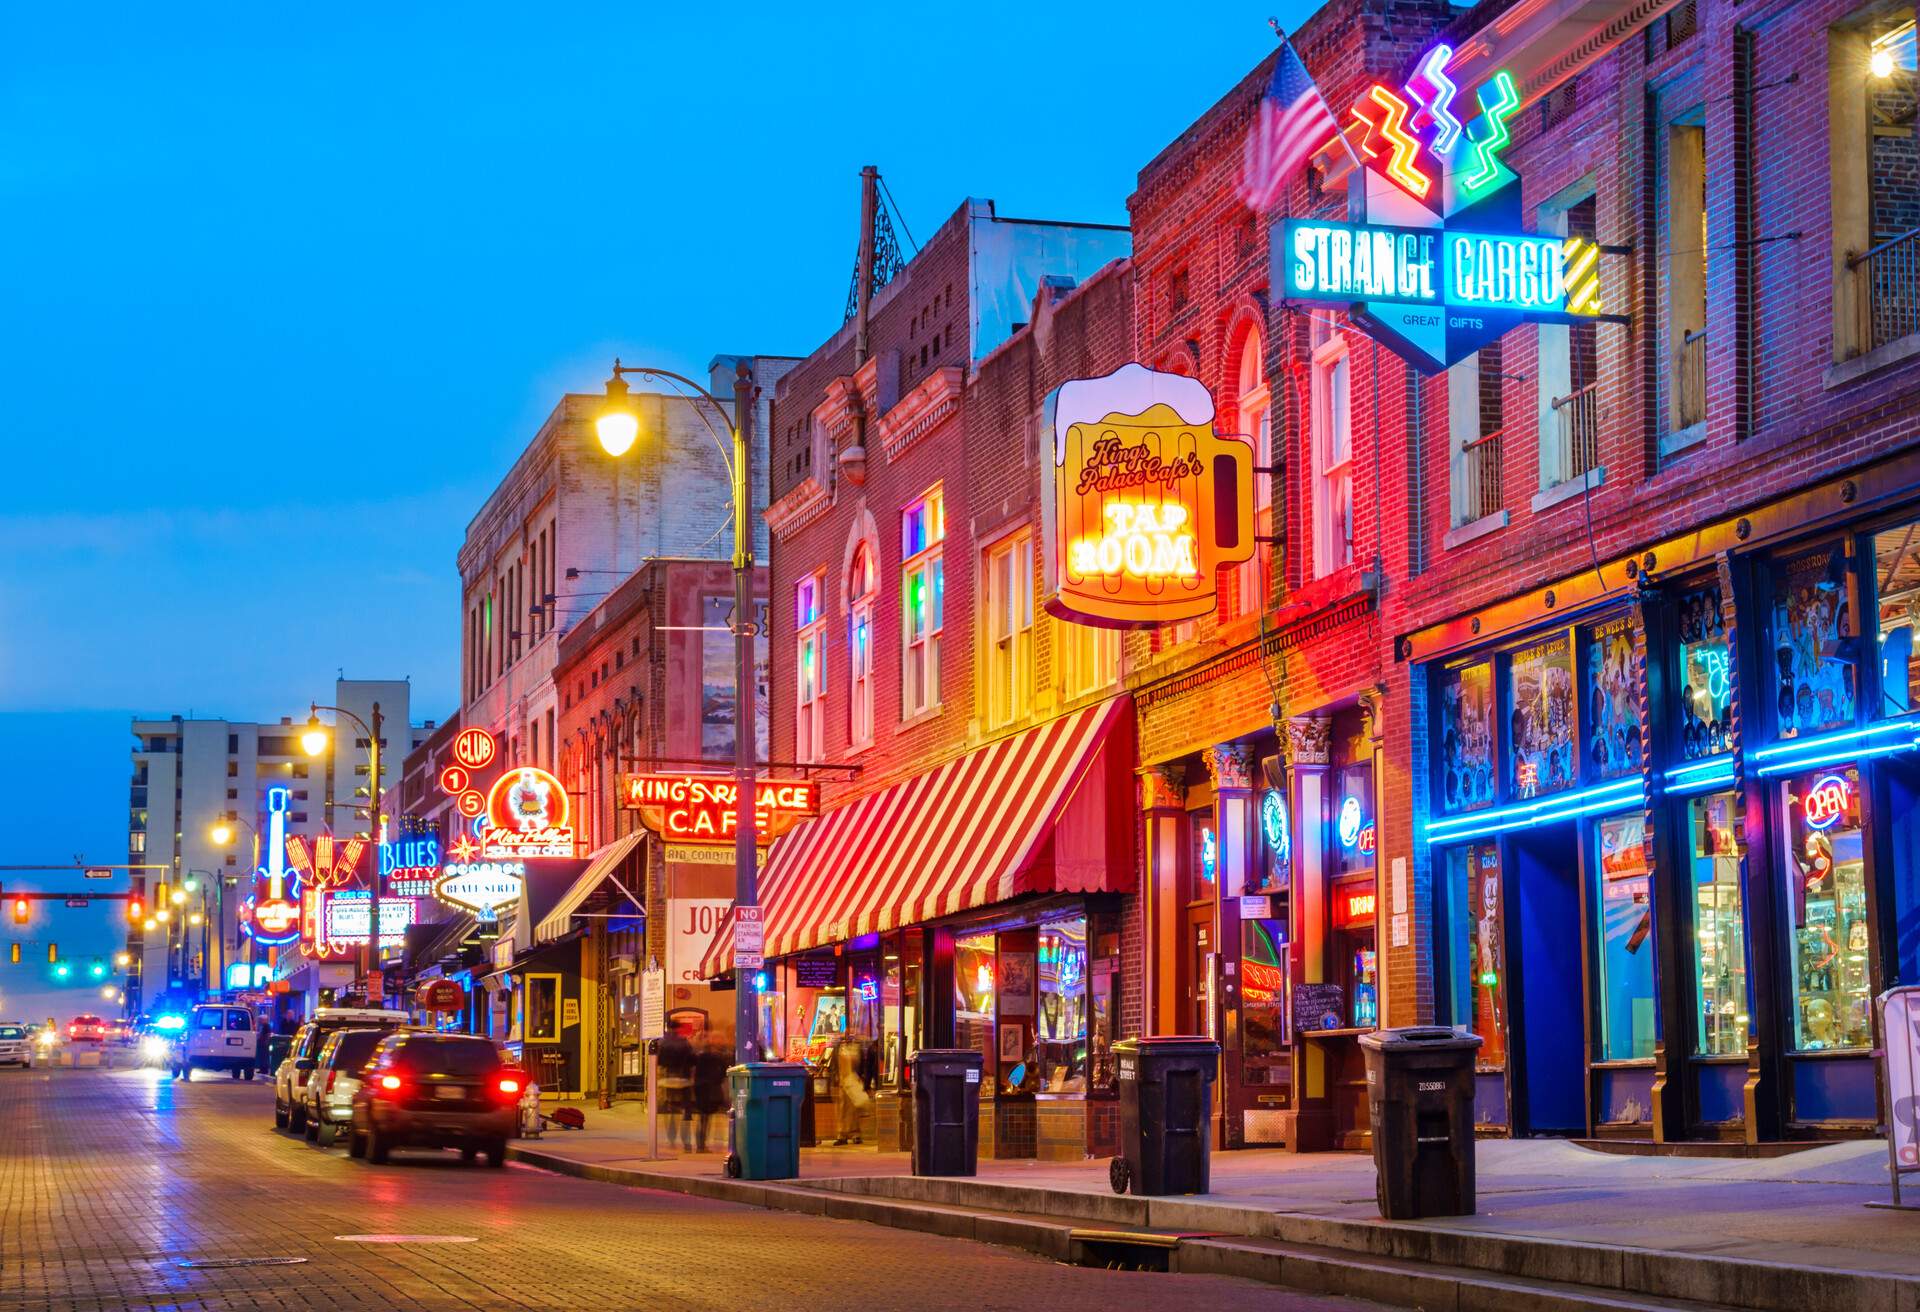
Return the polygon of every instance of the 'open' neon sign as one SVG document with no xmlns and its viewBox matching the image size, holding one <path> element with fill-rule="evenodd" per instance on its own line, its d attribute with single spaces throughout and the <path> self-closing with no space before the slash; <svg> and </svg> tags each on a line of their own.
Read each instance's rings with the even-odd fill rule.
<svg viewBox="0 0 1920 1312">
<path fill-rule="evenodd" d="M 1816 830 L 1827 830 L 1846 814 L 1851 800 L 1851 789 L 1847 780 L 1841 775 L 1827 775 L 1818 780 L 1801 801 L 1803 816 L 1809 827 Z"/>
</svg>

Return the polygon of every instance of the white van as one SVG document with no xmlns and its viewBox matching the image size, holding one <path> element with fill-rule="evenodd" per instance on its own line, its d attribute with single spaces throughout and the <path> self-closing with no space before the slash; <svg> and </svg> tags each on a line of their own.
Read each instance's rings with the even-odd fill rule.
<svg viewBox="0 0 1920 1312">
<path fill-rule="evenodd" d="M 173 1077 L 190 1080 L 193 1070 L 226 1070 L 232 1077 L 253 1080 L 259 1059 L 257 1025 L 252 1009 L 243 1006 L 222 1004 L 200 1004 L 191 1009 L 185 1029 L 179 1033 L 173 1048 L 171 1065 Z"/>
</svg>

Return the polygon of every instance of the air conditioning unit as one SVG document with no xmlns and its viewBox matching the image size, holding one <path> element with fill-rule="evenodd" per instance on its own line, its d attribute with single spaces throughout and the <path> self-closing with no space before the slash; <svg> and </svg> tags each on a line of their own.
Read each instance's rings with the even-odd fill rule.
<svg viewBox="0 0 1920 1312">
<path fill-rule="evenodd" d="M 638 968 L 637 959 L 634 954 L 616 954 L 610 960 L 610 971 L 614 974 L 630 974 L 636 972 Z"/>
</svg>

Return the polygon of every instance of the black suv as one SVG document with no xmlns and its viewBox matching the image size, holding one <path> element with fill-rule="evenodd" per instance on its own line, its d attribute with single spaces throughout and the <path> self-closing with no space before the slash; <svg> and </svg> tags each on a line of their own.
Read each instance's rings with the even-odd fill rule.
<svg viewBox="0 0 1920 1312">
<path fill-rule="evenodd" d="M 520 1099 L 527 1085 L 527 1074 L 511 1064 L 503 1050 L 489 1039 L 468 1035 L 409 1032 L 385 1037 L 375 1050 L 352 1103 L 349 1154 L 383 1164 L 392 1149 L 402 1147 L 458 1147 L 469 1163 L 483 1150 L 491 1167 L 504 1165 L 506 1142 L 517 1129 Z"/>
</svg>

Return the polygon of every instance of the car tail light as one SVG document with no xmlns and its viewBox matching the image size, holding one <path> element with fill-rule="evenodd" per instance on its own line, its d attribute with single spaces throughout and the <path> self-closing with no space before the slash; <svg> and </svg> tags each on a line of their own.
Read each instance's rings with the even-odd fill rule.
<svg viewBox="0 0 1920 1312">
<path fill-rule="evenodd" d="M 379 1075 L 375 1082 L 379 1093 L 383 1096 L 396 1096 L 404 1089 L 405 1081 L 400 1075 L 389 1072 Z"/>
<path fill-rule="evenodd" d="M 327 1095 L 333 1092 L 338 1071 L 329 1071 L 324 1091 Z"/>
<path fill-rule="evenodd" d="M 503 1077 L 497 1081 L 497 1089 L 504 1094 L 515 1095 L 521 1091 L 521 1084 L 518 1079 L 510 1077 Z"/>
</svg>

